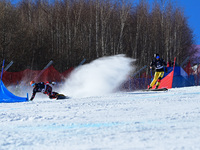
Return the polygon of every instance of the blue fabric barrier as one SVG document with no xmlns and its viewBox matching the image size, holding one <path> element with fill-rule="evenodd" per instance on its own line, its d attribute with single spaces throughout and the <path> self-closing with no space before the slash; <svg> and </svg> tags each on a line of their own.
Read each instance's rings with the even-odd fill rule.
<svg viewBox="0 0 200 150">
<path fill-rule="evenodd" d="M 26 98 L 16 96 L 9 91 L 5 86 L 2 81 L 1 79 L 0 81 L 0 103 L 11 103 L 20 102 L 24 102 L 28 101 L 28 94 Z"/>
</svg>

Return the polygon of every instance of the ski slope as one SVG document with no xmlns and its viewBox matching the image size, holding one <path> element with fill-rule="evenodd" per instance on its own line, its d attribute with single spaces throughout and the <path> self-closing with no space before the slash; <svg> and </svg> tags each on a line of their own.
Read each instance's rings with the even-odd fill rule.
<svg viewBox="0 0 200 150">
<path fill-rule="evenodd" d="M 117 87 L 126 80 L 128 75 L 134 70 L 134 66 L 130 65 L 133 60 L 122 55 L 102 58 L 76 69 L 65 83 L 57 89 L 54 89 L 71 97 L 71 99 L 63 100 L 51 100 L 45 95 L 38 93 L 33 101 L 17 103 L 0 103 L 0 150 L 94 150 L 138 150 L 142 149 L 153 150 L 199 150 L 200 148 L 200 87 L 190 87 L 170 89 L 166 92 L 141 91 L 127 92 L 117 92 Z M 25 87 L 20 85 L 9 89 L 13 92 L 20 96 L 25 96 L 27 91 L 31 95 L 31 87 Z"/>
<path fill-rule="evenodd" d="M 191 149 L 200 149 L 200 91 L 200 87 L 188 87 L 184 88 L 171 89 L 166 92 L 145 92 L 141 91 L 116 93 L 93 97 L 77 98 L 73 98 L 66 100 L 49 100 L 47 97 L 34 99 L 35 101 L 18 103 L 0 103 L 0 136 L 1 134 L 0 147 L 1 150 L 19 150 L 23 149 L 32 150 L 54 149 L 61 150 L 90 150 L 131 149 Z"/>
</svg>

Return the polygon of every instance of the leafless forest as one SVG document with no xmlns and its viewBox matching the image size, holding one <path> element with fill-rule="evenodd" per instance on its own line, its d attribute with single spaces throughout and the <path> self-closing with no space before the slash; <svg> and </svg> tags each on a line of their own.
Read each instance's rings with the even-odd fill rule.
<svg viewBox="0 0 200 150">
<path fill-rule="evenodd" d="M 18 71 L 28 69 L 41 70 L 50 60 L 54 60 L 54 67 L 61 72 L 66 70 L 71 67 L 77 66 L 86 57 L 86 63 L 103 56 L 107 56 L 119 54 L 125 54 L 129 57 L 136 58 L 138 68 L 149 64 L 154 53 L 159 53 L 166 61 L 173 60 L 174 57 L 177 57 L 177 62 L 180 63 L 184 61 L 186 57 L 191 55 L 194 50 L 190 48 L 194 43 L 194 37 L 193 32 L 189 26 L 185 15 L 183 9 L 168 0 L 157 0 L 151 6 L 146 0 L 142 0 L 137 4 L 132 1 L 124 0 L 57 0 L 53 2 L 49 2 L 44 0 L 23 0 L 14 5 L 10 1 L 4 0 L 0 0 L 0 62 L 5 59 L 7 65 L 10 61 L 14 61 L 13 65 L 8 71 Z"/>
</svg>

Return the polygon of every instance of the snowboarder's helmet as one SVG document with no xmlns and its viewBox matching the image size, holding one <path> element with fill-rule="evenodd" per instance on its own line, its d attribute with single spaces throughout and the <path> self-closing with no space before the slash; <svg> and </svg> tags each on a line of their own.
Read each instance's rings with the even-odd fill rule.
<svg viewBox="0 0 200 150">
<path fill-rule="evenodd" d="M 35 83 L 34 81 L 31 81 L 30 84 L 32 87 L 36 84 Z"/>
<path fill-rule="evenodd" d="M 154 58 L 159 59 L 159 57 L 160 59 L 159 54 L 154 54 Z"/>
</svg>

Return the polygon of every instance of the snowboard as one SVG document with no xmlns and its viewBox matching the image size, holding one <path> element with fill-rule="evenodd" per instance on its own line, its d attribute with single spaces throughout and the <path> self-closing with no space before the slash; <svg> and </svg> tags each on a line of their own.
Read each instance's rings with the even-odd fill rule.
<svg viewBox="0 0 200 150">
<path fill-rule="evenodd" d="M 167 91 L 169 89 L 165 88 L 162 88 L 158 89 L 147 89 L 144 91 Z"/>
<path fill-rule="evenodd" d="M 56 100 L 67 99 L 71 98 L 62 94 L 58 94 L 55 96 L 57 96 Z"/>
</svg>

